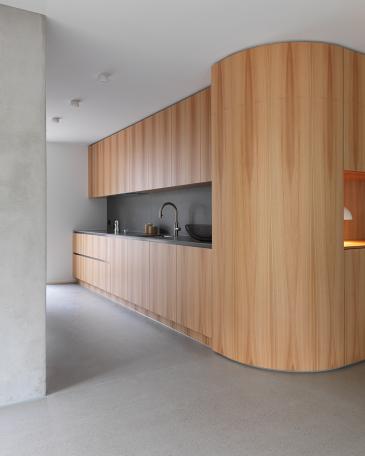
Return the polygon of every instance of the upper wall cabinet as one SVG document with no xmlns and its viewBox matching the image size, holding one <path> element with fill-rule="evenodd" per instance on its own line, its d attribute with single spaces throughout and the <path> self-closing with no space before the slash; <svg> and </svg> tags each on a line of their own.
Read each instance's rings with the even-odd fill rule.
<svg viewBox="0 0 365 456">
<path fill-rule="evenodd" d="M 206 89 L 176 104 L 172 108 L 172 184 L 176 186 L 203 182 L 211 180 L 210 173 L 210 97 L 210 89 Z"/>
<path fill-rule="evenodd" d="M 344 50 L 344 166 L 345 170 L 360 171 L 365 171 L 365 71 L 365 55 L 360 53 L 348 50 Z"/>
<path fill-rule="evenodd" d="M 147 124 L 145 121 L 141 121 L 128 128 L 130 153 L 129 158 L 129 191 L 134 192 L 146 190 L 148 186 L 148 159 L 147 136 Z"/>
<path fill-rule="evenodd" d="M 171 136 L 171 108 L 168 108 L 151 116 L 144 121 L 146 125 L 145 133 L 146 137 L 145 142 L 148 155 L 148 189 L 154 189 L 169 187 L 172 185 L 171 171 L 172 161 Z"/>
<path fill-rule="evenodd" d="M 129 131 L 124 130 L 89 146 L 89 154 L 88 158 L 89 166 L 89 197 L 101 197 L 114 194 L 125 193 L 129 191 L 129 150 L 130 146 Z"/>
<path fill-rule="evenodd" d="M 211 154 L 210 97 L 210 87 L 127 128 L 90 146 L 89 151 L 89 197 L 99 197 L 124 193 L 156 189 L 211 181 Z"/>
</svg>

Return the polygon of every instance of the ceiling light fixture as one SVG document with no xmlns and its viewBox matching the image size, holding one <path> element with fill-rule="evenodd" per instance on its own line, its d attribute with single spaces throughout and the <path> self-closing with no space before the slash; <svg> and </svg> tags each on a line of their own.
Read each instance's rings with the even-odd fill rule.
<svg viewBox="0 0 365 456">
<path fill-rule="evenodd" d="M 97 75 L 97 78 L 98 82 L 102 83 L 106 83 L 110 82 L 111 73 L 107 72 L 102 72 Z"/>
<path fill-rule="evenodd" d="M 60 123 L 63 119 L 62 117 L 56 116 L 54 117 L 52 117 L 52 121 L 55 123 Z"/>
<path fill-rule="evenodd" d="M 79 108 L 80 104 L 82 101 L 81 99 L 75 98 L 70 100 L 70 104 L 72 107 Z"/>
</svg>

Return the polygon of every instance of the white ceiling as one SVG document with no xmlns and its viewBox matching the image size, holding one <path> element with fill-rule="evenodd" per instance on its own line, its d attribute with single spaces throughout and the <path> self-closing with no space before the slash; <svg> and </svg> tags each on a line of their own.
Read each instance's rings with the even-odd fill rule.
<svg viewBox="0 0 365 456">
<path fill-rule="evenodd" d="M 320 40 L 338 43 L 365 52 L 364 22 L 365 18 L 365 0 L 105 0 L 0 0 L 4 4 L 46 14 L 48 39 L 47 50 L 47 137 L 49 141 L 77 142 L 90 143 L 130 124 L 210 84 L 210 68 L 212 63 L 237 50 L 263 43 L 284 40 Z M 113 74 L 109 84 L 98 83 L 95 76 L 104 70 Z M 79 96 L 83 101 L 79 109 L 71 108 L 68 100 Z M 54 116 L 63 116 L 63 122 L 57 125 L 50 120 Z"/>
</svg>

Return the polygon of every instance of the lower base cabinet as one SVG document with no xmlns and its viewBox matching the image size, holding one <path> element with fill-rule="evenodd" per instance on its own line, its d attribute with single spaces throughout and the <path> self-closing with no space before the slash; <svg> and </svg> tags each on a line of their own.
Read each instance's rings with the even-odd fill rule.
<svg viewBox="0 0 365 456">
<path fill-rule="evenodd" d="M 127 293 L 126 300 L 133 304 L 148 310 L 149 308 L 149 242 L 136 240 L 126 240 L 127 244 Z"/>
<path fill-rule="evenodd" d="M 211 306 L 212 294 L 212 273 L 211 250 L 209 249 L 181 246 L 176 246 L 177 268 L 177 323 L 200 334 L 211 337 L 212 329 L 212 310 Z"/>
<path fill-rule="evenodd" d="M 128 299 L 127 282 L 128 282 L 127 277 L 128 266 L 127 257 L 128 240 L 119 237 L 113 238 L 108 238 L 111 263 L 110 271 L 111 281 L 111 294 L 119 298 L 127 300 Z"/>
<path fill-rule="evenodd" d="M 109 264 L 103 261 L 75 254 L 74 253 L 73 258 L 73 265 L 74 275 L 77 279 L 102 290 L 108 292 L 110 291 L 110 275 Z"/>
<path fill-rule="evenodd" d="M 212 274 L 211 249 L 185 246 L 125 238 L 120 236 L 81 235 L 77 232 L 74 236 L 74 277 L 80 281 L 123 301 L 134 309 L 166 324 L 205 343 L 211 338 L 211 326 Z M 107 259 L 90 258 L 86 253 Z"/>
<path fill-rule="evenodd" d="M 345 348 L 346 364 L 354 363 L 365 359 L 365 283 L 364 279 L 365 275 L 365 249 L 350 249 L 345 251 Z"/>
<path fill-rule="evenodd" d="M 177 278 L 176 269 L 176 245 L 171 245 L 159 243 L 150 243 L 150 285 L 149 289 L 150 301 L 149 310 L 158 315 L 171 321 L 176 322 L 176 282 Z"/>
</svg>

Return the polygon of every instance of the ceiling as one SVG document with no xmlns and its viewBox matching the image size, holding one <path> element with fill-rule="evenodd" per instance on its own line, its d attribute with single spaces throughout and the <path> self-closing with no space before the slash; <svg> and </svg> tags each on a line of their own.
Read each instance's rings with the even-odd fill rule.
<svg viewBox="0 0 365 456">
<path fill-rule="evenodd" d="M 47 18 L 47 139 L 51 141 L 92 143 L 210 84 L 210 67 L 214 62 L 235 51 L 258 44 L 284 40 L 316 40 L 334 42 L 365 52 L 364 20 L 365 16 L 365 0 L 132 0 L 0 0 L 1 3 L 45 14 Z M 111 80 L 106 84 L 99 83 L 96 78 L 99 72 L 110 72 Z M 82 98 L 80 108 L 72 108 L 68 102 L 73 98 Z M 60 115 L 64 120 L 57 125 L 50 119 Z"/>
</svg>

